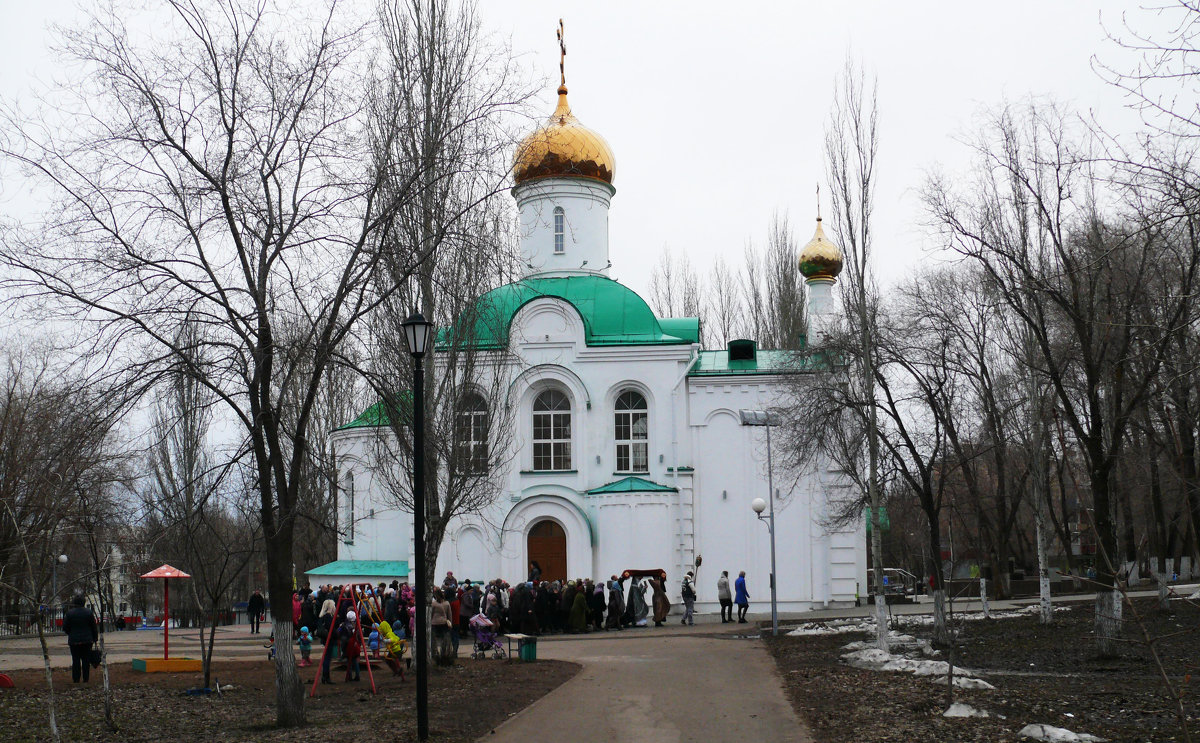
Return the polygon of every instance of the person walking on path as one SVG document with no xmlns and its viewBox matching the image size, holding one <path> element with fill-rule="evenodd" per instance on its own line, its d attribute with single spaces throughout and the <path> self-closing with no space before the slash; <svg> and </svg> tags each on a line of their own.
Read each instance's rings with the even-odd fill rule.
<svg viewBox="0 0 1200 743">
<path fill-rule="evenodd" d="M 681 589 L 681 594 L 685 609 L 681 624 L 693 626 L 694 606 L 696 595 L 693 582 L 694 576 L 693 571 L 688 571 L 682 582 Z"/>
<path fill-rule="evenodd" d="M 250 633 L 255 634 L 259 633 L 260 620 L 265 610 L 265 601 L 260 591 L 256 589 L 248 601 L 246 610 L 250 624 Z"/>
<path fill-rule="evenodd" d="M 722 623 L 728 623 L 733 621 L 732 606 L 733 605 L 728 576 L 728 571 L 722 571 L 722 575 L 718 578 L 717 585 L 718 599 L 720 604 L 721 612 L 721 619 Z"/>
<path fill-rule="evenodd" d="M 93 645 L 98 639 L 98 626 L 94 615 L 90 609 L 85 607 L 83 597 L 77 594 L 72 600 L 72 607 L 66 613 L 61 627 L 66 634 L 72 658 L 72 681 L 76 683 L 89 681 L 90 667 L 89 657 Z"/>
<path fill-rule="evenodd" d="M 746 616 L 749 604 L 749 595 L 745 578 L 745 571 L 741 571 L 735 582 L 735 602 L 738 607 L 738 623 L 747 623 Z"/>
<path fill-rule="evenodd" d="M 652 601 L 654 613 L 653 614 L 654 625 L 658 627 L 662 626 L 668 615 L 670 610 L 670 603 L 666 593 L 666 582 L 664 577 L 652 578 L 649 581 L 650 585 L 653 590 Z"/>
</svg>

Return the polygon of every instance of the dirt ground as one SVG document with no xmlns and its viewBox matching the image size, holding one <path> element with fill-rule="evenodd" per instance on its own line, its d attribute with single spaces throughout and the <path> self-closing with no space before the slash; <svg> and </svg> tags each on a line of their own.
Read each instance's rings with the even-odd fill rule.
<svg viewBox="0 0 1200 743">
<path fill-rule="evenodd" d="M 1017 731 L 1029 723 L 1044 723 L 1116 742 L 1184 740 L 1173 703 L 1129 608 L 1125 609 L 1124 641 L 1115 658 L 1098 658 L 1091 637 L 1093 613 L 1090 603 L 1056 612 L 1053 626 L 1043 627 L 1035 615 L 955 623 L 960 632 L 956 663 L 977 670 L 996 690 L 955 690 L 954 699 L 1005 717 L 949 719 L 942 716 L 948 705 L 945 680 L 849 667 L 840 659 L 845 643 L 870 639 L 863 633 L 793 637 L 765 638 L 798 714 L 807 722 L 817 743 L 861 743 L 891 741 L 1015 741 Z M 1182 689 L 1192 740 L 1200 739 L 1200 696 L 1195 688 L 1200 668 L 1200 608 L 1173 600 L 1170 610 L 1158 610 L 1150 600 L 1137 604 L 1173 683 Z M 930 627 L 901 623 L 897 630 L 928 640 Z"/>
<path fill-rule="evenodd" d="M 93 669 L 90 685 L 72 684 L 69 671 L 54 671 L 59 723 L 64 740 L 77 741 L 214 741 L 415 740 L 415 678 L 410 670 L 404 682 L 392 677 L 386 667 L 376 666 L 377 695 L 372 696 L 365 668 L 358 683 L 344 683 L 335 665 L 333 686 L 319 685 L 317 699 L 305 698 L 309 725 L 301 730 L 274 730 L 274 674 L 268 661 L 214 663 L 214 675 L 221 684 L 236 687 L 219 697 L 186 695 L 185 690 L 200 685 L 199 674 L 134 673 L 127 662 L 110 668 L 119 732 L 111 733 L 105 727 L 99 669 Z M 579 665 L 543 659 L 532 663 L 462 659 L 452 668 L 430 668 L 429 702 L 431 740 L 447 742 L 473 741 L 576 674 Z M 12 673 L 17 689 L 0 689 L 0 737 L 7 742 L 49 740 L 44 672 L 29 670 Z M 308 693 L 317 667 L 300 669 Z"/>
</svg>

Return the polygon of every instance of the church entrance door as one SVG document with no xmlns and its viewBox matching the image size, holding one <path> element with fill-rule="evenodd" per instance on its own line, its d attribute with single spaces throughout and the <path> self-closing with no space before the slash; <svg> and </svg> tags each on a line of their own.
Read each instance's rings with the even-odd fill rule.
<svg viewBox="0 0 1200 743">
<path fill-rule="evenodd" d="M 544 520 L 535 524 L 528 534 L 528 560 L 538 562 L 542 570 L 542 580 L 552 581 L 557 580 L 563 581 L 567 580 L 566 535 L 564 530 L 556 521 Z"/>
</svg>

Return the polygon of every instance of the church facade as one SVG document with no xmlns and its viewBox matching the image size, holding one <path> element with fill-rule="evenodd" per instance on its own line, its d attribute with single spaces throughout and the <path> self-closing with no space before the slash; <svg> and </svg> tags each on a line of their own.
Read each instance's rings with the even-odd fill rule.
<svg viewBox="0 0 1200 743">
<path fill-rule="evenodd" d="M 489 371 L 503 377 L 511 413 L 512 455 L 504 469 L 487 474 L 501 482 L 500 495 L 481 513 L 457 517 L 450 523 L 430 579 L 436 582 L 450 569 L 458 579 L 524 581 L 531 561 L 539 562 L 545 579 L 588 578 L 602 580 L 625 569 L 666 569 L 672 599 L 678 601 L 680 579 L 689 569 L 697 572 L 698 611 L 717 611 L 716 578 L 726 569 L 732 578 L 744 569 L 755 610 L 765 610 L 770 597 L 770 540 L 767 527 L 750 507 L 753 499 L 774 497 L 779 608 L 786 612 L 853 603 L 866 580 L 864 524 L 828 527 L 831 504 L 850 496 L 847 478 L 818 461 L 803 474 L 774 472 L 775 493 L 769 493 L 765 428 L 742 425 L 741 411 L 766 409 L 781 400 L 791 369 L 783 352 L 759 349 L 752 340 L 732 341 L 726 349 L 702 349 L 697 318 L 659 318 L 636 292 L 609 278 L 608 224 L 616 162 L 605 139 L 580 124 L 570 110 L 564 83 L 553 116 L 517 148 L 512 195 L 519 207 L 524 277 L 483 296 L 512 360 Z M 412 550 L 413 516 L 388 501 L 370 457 L 380 432 L 368 415 L 335 431 L 341 529 L 337 561 L 308 572 L 310 583 L 391 580 L 408 574 Z M 809 289 L 810 340 L 833 313 L 831 291 L 841 266 L 841 256 L 817 225 L 817 233 L 798 258 Z"/>
</svg>

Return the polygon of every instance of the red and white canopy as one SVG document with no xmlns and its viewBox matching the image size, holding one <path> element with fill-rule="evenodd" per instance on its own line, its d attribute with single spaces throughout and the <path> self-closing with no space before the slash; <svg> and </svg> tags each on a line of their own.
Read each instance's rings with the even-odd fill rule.
<svg viewBox="0 0 1200 743">
<path fill-rule="evenodd" d="M 140 576 L 142 578 L 190 578 L 191 576 L 172 566 L 165 564 L 156 569 Z"/>
</svg>

